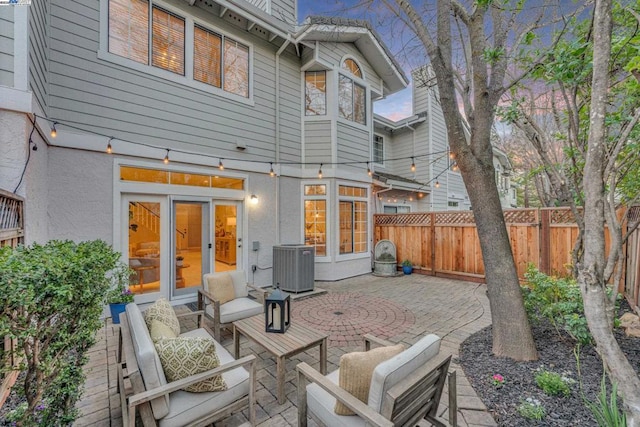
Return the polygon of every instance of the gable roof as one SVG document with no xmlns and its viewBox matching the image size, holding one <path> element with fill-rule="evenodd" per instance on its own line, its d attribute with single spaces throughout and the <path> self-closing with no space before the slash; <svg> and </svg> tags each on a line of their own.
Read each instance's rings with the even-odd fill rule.
<svg viewBox="0 0 640 427">
<path fill-rule="evenodd" d="M 384 82 L 384 96 L 394 93 L 407 87 L 409 81 L 403 70 L 373 27 L 368 21 L 335 17 L 317 16 L 309 16 L 299 28 L 295 36 L 296 41 L 324 41 L 352 43 L 357 47 Z"/>
</svg>

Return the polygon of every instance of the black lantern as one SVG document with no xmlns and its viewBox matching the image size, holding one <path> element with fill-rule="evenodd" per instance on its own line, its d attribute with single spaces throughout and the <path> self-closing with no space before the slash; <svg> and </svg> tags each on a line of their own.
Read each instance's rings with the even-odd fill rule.
<svg viewBox="0 0 640 427">
<path fill-rule="evenodd" d="M 269 296 L 265 298 L 265 324 L 266 332 L 285 333 L 290 325 L 290 296 L 283 293 L 280 289 L 278 283 L 274 291 Z"/>
</svg>

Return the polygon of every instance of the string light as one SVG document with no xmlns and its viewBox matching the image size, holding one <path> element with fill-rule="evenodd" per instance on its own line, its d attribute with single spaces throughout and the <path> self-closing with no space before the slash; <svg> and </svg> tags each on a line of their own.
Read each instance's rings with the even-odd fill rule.
<svg viewBox="0 0 640 427">
<path fill-rule="evenodd" d="M 449 154 L 449 158 L 452 159 L 454 159 L 455 156 L 453 152 L 450 152 Z"/>
<path fill-rule="evenodd" d="M 107 146 L 106 151 L 108 154 L 112 154 L 112 150 L 111 141 L 115 138 L 111 137 L 108 142 Z"/>
<path fill-rule="evenodd" d="M 439 181 L 436 181 L 435 183 L 435 187 L 438 188 L 440 187 L 440 185 Z"/>
<path fill-rule="evenodd" d="M 321 162 L 318 173 L 318 178 L 321 179 L 322 179 L 323 174 L 322 172 L 322 168 L 323 164 Z"/>
<path fill-rule="evenodd" d="M 166 152 L 166 154 L 163 161 L 165 163 L 163 164 L 168 164 L 170 160 L 169 159 L 169 151 L 171 150 L 167 149 Z"/>
<path fill-rule="evenodd" d="M 372 172 L 369 165 L 369 162 L 367 162 L 367 172 L 368 176 L 372 176 Z"/>
<path fill-rule="evenodd" d="M 57 134 L 56 124 L 58 124 L 59 123 L 54 121 L 52 125 L 52 126 L 51 130 L 50 135 L 52 138 L 56 138 Z"/>
<path fill-rule="evenodd" d="M 412 160 L 411 169 L 412 172 L 415 172 L 416 168 L 415 161 L 414 162 L 414 158 L 412 155 L 411 160 Z"/>
<path fill-rule="evenodd" d="M 455 172 L 457 172 L 459 168 L 458 167 L 457 163 L 454 163 L 452 167 L 452 170 Z"/>
<path fill-rule="evenodd" d="M 220 157 L 218 167 L 220 171 L 224 170 L 224 166 L 222 161 L 222 157 L 221 159 Z"/>
<path fill-rule="evenodd" d="M 273 163 L 270 162 L 270 169 L 269 173 L 271 177 L 274 177 L 275 175 L 275 173 L 273 169 Z"/>
</svg>

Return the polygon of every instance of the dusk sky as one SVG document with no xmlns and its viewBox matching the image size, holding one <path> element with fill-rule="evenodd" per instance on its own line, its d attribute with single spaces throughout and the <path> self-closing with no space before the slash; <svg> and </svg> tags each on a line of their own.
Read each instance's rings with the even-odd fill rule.
<svg viewBox="0 0 640 427">
<path fill-rule="evenodd" d="M 298 0 L 298 21 L 301 23 L 307 16 L 312 15 L 338 16 L 359 19 L 363 19 L 361 12 L 351 11 L 345 11 L 349 6 L 358 3 L 352 0 Z M 404 90 L 388 97 L 386 99 L 375 102 L 374 107 L 374 112 L 393 120 L 398 120 L 412 115 L 411 85 Z M 383 41 L 395 56 L 399 63 L 404 66 L 402 55 L 397 55 L 398 51 L 401 47 L 393 45 L 388 29 L 375 25 L 374 19 L 369 19 L 373 24 Z M 405 66 L 404 70 L 407 76 L 410 76 L 411 69 Z"/>
</svg>

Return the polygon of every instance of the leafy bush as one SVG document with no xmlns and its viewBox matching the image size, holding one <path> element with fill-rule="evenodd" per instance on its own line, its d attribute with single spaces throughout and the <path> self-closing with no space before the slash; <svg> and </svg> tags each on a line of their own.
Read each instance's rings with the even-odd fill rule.
<svg viewBox="0 0 640 427">
<path fill-rule="evenodd" d="M 517 409 L 518 413 L 523 417 L 527 419 L 538 420 L 542 420 L 546 415 L 546 410 L 538 400 L 529 397 L 521 402 Z"/>
<path fill-rule="evenodd" d="M 568 396 L 571 391 L 569 385 L 575 382 L 574 380 L 560 375 L 560 374 L 545 370 L 540 370 L 535 376 L 536 385 L 542 389 L 544 393 L 550 396 L 557 396 L 559 395 Z"/>
<path fill-rule="evenodd" d="M 530 320 L 534 322 L 544 318 L 548 319 L 556 329 L 562 328 L 580 344 L 589 344 L 592 340 L 584 315 L 583 302 L 579 287 L 574 279 L 551 277 L 537 270 L 533 265 L 529 265 L 525 277 L 527 283 L 522 288 L 526 311 Z"/>
<path fill-rule="evenodd" d="M 106 293 L 112 283 L 107 273 L 115 267 L 120 256 L 102 241 L 76 243 L 69 241 L 51 241 L 44 245 L 35 244 L 29 247 L 0 248 L 0 286 L 3 291 L 3 298 L 0 304 L 0 336 L 7 336 L 17 340 L 16 356 L 24 358 L 18 369 L 25 371 L 24 383 L 14 385 L 26 400 L 26 405 L 21 406 L 8 416 L 19 426 L 54 425 L 70 425 L 77 416 L 74 406 L 80 395 L 84 377 L 82 366 L 87 362 L 86 353 L 95 342 L 96 331 L 102 326 L 101 317 Z M 2 366 L 3 372 L 13 367 Z"/>
</svg>

